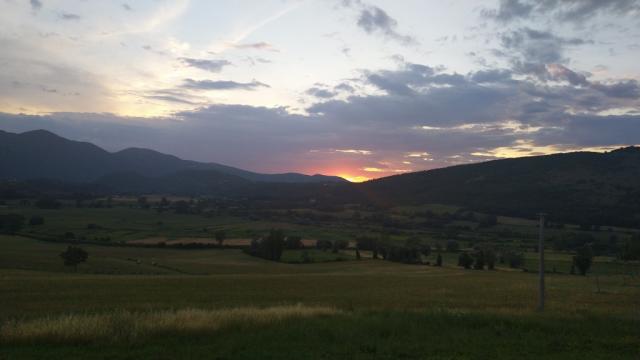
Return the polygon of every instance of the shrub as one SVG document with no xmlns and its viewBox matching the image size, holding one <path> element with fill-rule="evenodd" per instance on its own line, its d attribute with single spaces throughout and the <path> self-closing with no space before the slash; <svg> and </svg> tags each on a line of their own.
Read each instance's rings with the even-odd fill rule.
<svg viewBox="0 0 640 360">
<path fill-rule="evenodd" d="M 327 251 L 327 250 L 332 248 L 333 245 L 331 241 L 327 240 L 317 240 L 316 243 L 316 248 L 321 250 L 323 251 Z"/>
<path fill-rule="evenodd" d="M 250 255 L 255 256 L 274 261 L 279 261 L 282 255 L 282 253 L 285 247 L 285 237 L 282 230 L 272 229 L 267 237 L 260 240 L 253 239 L 249 248 L 244 251 Z"/>
<path fill-rule="evenodd" d="M 223 243 L 226 238 L 226 231 L 222 229 L 220 230 L 215 231 L 214 235 L 216 240 L 217 241 L 219 246 L 222 247 Z"/>
<path fill-rule="evenodd" d="M 367 236 L 361 236 L 356 239 L 356 241 L 357 247 L 362 250 L 366 250 L 370 251 L 374 250 L 377 246 L 377 241 L 375 238 Z"/>
<path fill-rule="evenodd" d="M 25 221 L 24 215 L 16 214 L 0 214 L 0 233 L 13 234 L 20 230 L 24 227 Z"/>
<path fill-rule="evenodd" d="M 61 207 L 61 203 L 55 199 L 49 198 L 41 198 L 36 201 L 35 206 L 42 209 L 58 209 Z"/>
<path fill-rule="evenodd" d="M 45 224 L 44 223 L 44 218 L 41 216 L 35 215 L 31 217 L 29 221 L 29 225 L 33 226 L 37 226 Z"/>
<path fill-rule="evenodd" d="M 458 252 L 460 247 L 458 242 L 454 240 L 448 240 L 446 244 L 446 251 L 449 252 Z"/>
<path fill-rule="evenodd" d="M 304 263 L 311 263 L 312 261 L 307 251 L 305 250 L 306 251 L 302 251 L 301 256 L 301 262 Z"/>
<path fill-rule="evenodd" d="M 506 262 L 509 266 L 511 268 L 521 268 L 524 264 L 524 254 L 520 252 L 510 251 L 508 251 L 503 253 L 501 257 L 502 262 Z"/>
<path fill-rule="evenodd" d="M 77 272 L 77 265 L 83 262 L 86 262 L 88 257 L 88 253 L 83 249 L 79 247 L 73 246 L 68 246 L 67 250 L 61 253 L 60 255 L 64 261 L 64 266 L 73 266 Z"/>
<path fill-rule="evenodd" d="M 288 236 L 285 241 L 285 245 L 286 249 L 295 250 L 303 248 L 302 238 L 299 236 Z"/>
<path fill-rule="evenodd" d="M 581 275 L 585 276 L 592 264 L 593 258 L 593 251 L 589 245 L 585 245 L 577 251 L 576 255 L 573 258 L 573 262 L 575 266 L 579 271 Z"/>
<path fill-rule="evenodd" d="M 458 260 L 458 266 L 464 267 L 466 269 L 470 269 L 473 264 L 473 258 L 466 252 L 464 252 L 459 255 Z"/>
</svg>

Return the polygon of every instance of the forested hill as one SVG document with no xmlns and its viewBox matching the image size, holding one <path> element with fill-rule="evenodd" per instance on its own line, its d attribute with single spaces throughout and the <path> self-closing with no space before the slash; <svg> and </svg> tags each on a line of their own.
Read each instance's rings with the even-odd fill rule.
<svg viewBox="0 0 640 360">
<path fill-rule="evenodd" d="M 397 204 L 443 203 L 460 205 L 492 213 L 531 216 L 538 212 L 546 212 L 569 221 L 609 224 L 622 224 L 636 225 L 640 223 L 640 147 L 628 147 L 605 153 L 580 152 L 499 160 L 399 175 L 373 180 L 360 185 L 363 192 L 383 202 Z"/>
</svg>

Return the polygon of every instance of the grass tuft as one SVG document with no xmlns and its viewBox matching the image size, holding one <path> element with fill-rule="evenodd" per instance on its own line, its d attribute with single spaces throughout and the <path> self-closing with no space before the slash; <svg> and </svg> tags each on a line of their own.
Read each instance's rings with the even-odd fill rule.
<svg viewBox="0 0 640 360">
<path fill-rule="evenodd" d="M 166 334 L 180 335 L 213 332 L 229 326 L 247 326 L 276 323 L 286 320 L 339 314 L 337 309 L 329 307 L 310 307 L 298 305 L 264 308 L 241 308 L 217 310 L 185 309 L 145 313 L 122 310 L 104 314 L 74 314 L 23 321 L 17 320 L 9 321 L 0 327 L 0 343 L 14 344 L 23 343 L 62 343 L 119 342 L 135 342 L 155 335 Z"/>
</svg>

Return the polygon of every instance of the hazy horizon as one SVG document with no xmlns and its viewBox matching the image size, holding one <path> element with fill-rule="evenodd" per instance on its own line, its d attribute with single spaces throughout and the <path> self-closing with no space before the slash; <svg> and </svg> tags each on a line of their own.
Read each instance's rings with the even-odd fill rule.
<svg viewBox="0 0 640 360">
<path fill-rule="evenodd" d="M 603 151 L 640 144 L 640 71 L 635 61 L 640 55 L 640 2 L 630 0 L 592 1 L 535 1 L 513 0 L 468 2 L 335 0 L 331 1 L 278 0 L 264 1 L 110 1 L 0 0 L 0 31 L 0 130 L 15 132 L 44 129 L 73 140 L 88 141 L 112 152 L 131 147 L 147 148 L 190 160 L 219 163 L 261 173 L 293 172 L 341 176 L 353 181 L 493 159 L 580 150 Z"/>
</svg>

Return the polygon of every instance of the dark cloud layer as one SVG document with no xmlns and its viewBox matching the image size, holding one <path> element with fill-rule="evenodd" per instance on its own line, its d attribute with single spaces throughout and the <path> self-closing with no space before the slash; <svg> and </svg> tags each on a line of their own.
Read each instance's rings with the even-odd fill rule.
<svg viewBox="0 0 640 360">
<path fill-rule="evenodd" d="M 636 0 L 501 0 L 498 9 L 485 10 L 484 15 L 502 22 L 510 22 L 523 19 L 527 19 L 538 16 L 545 16 L 553 18 L 559 21 L 581 23 L 598 15 L 606 13 L 618 16 L 636 16 L 640 10 L 640 3 Z"/>
</svg>

